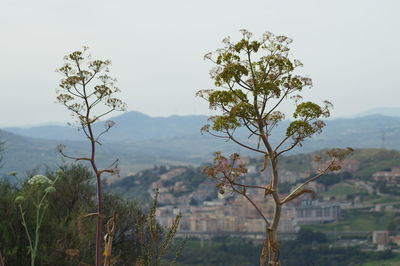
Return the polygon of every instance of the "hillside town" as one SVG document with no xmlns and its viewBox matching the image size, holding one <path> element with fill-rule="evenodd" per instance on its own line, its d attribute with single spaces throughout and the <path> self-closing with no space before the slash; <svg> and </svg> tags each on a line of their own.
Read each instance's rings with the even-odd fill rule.
<svg viewBox="0 0 400 266">
<path fill-rule="evenodd" d="M 212 239 L 211 238 L 220 235 L 234 235 L 256 239 L 262 239 L 265 230 L 263 221 L 258 212 L 247 199 L 239 195 L 228 191 L 221 195 L 216 188 L 216 180 L 206 179 L 202 182 L 192 192 L 183 181 L 171 183 L 167 181 L 185 172 L 187 168 L 171 168 L 149 187 L 149 192 L 157 188 L 159 192 L 157 215 L 160 224 L 170 227 L 178 214 L 182 215 L 179 226 L 178 235 Z M 347 179 L 349 175 L 353 174 L 361 168 L 358 160 L 348 159 L 343 162 L 342 170 L 335 173 L 336 185 L 348 186 L 350 189 L 355 188 L 351 195 L 335 195 L 331 194 L 333 186 L 317 182 L 308 183 L 307 188 L 315 192 L 314 194 L 305 194 L 284 206 L 279 227 L 280 237 L 284 239 L 294 239 L 301 226 L 334 224 L 343 220 L 343 212 L 356 210 L 368 213 L 390 212 L 400 214 L 400 205 L 395 202 L 384 201 L 380 204 L 372 204 L 368 199 L 372 197 L 383 197 L 388 196 L 379 189 L 383 186 L 400 188 L 400 167 L 396 167 L 383 171 L 374 172 L 367 180 Z M 366 236 L 367 244 L 373 244 L 375 249 L 382 250 L 389 248 L 389 243 L 400 245 L 400 232 L 385 230 L 372 230 L 367 232 L 361 229 L 356 232 L 346 232 L 350 235 L 353 233 L 356 239 L 359 235 Z M 275 207 L 271 201 L 267 201 L 264 192 L 259 190 L 249 190 L 248 195 L 261 210 L 267 218 L 271 218 Z M 281 175 L 284 183 L 290 184 L 289 188 L 293 189 L 303 178 L 311 174 L 310 170 L 302 173 L 282 170 Z M 255 164 L 248 165 L 247 182 L 257 183 L 261 174 Z"/>
</svg>

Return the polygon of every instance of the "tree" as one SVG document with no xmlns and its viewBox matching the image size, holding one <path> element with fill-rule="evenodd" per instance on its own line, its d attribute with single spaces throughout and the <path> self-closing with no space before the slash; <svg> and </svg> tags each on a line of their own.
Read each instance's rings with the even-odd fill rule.
<svg viewBox="0 0 400 266">
<path fill-rule="evenodd" d="M 314 232 L 313 230 L 309 229 L 301 228 L 297 234 L 297 236 L 296 240 L 298 243 L 311 245 L 312 244 L 316 242 L 317 243 L 323 243 L 327 242 L 327 238 L 325 234 L 321 232 Z"/>
<path fill-rule="evenodd" d="M 241 178 L 247 171 L 238 154 L 234 154 L 227 158 L 216 152 L 213 165 L 205 168 L 205 173 L 210 176 L 219 180 L 218 188 L 222 194 L 228 188 L 232 191 L 245 197 L 254 207 L 265 222 L 266 230 L 266 236 L 260 259 L 260 265 L 265 265 L 266 260 L 272 265 L 279 265 L 279 249 L 277 239 L 277 231 L 283 205 L 302 194 L 313 192 L 305 188 L 306 184 L 315 180 L 327 172 L 340 169 L 339 160 L 352 150 L 341 150 L 337 149 L 327 152 L 330 160 L 318 174 L 310 178 L 291 192 L 288 196 L 281 198 L 278 188 L 279 180 L 278 168 L 280 156 L 296 147 L 301 145 L 304 140 L 320 132 L 325 125 L 321 119 L 330 115 L 331 102 L 325 101 L 322 106 L 309 101 L 302 101 L 300 94 L 303 89 L 311 87 L 312 83 L 311 79 L 294 73 L 297 68 L 303 66 L 301 62 L 289 57 L 289 44 L 293 41 L 285 36 L 276 36 L 268 32 L 264 34 L 262 40 L 253 40 L 251 33 L 246 30 L 241 30 L 242 38 L 237 42 L 232 42 L 229 37 L 223 40 L 224 47 L 213 53 L 207 53 L 204 57 L 214 63 L 215 67 L 211 70 L 210 74 L 217 89 L 213 90 L 201 90 L 196 94 L 209 102 L 210 109 L 218 110 L 222 113 L 209 118 L 210 124 L 205 125 L 201 130 L 214 136 L 231 141 L 264 157 L 264 164 L 262 171 L 269 167 L 271 174 L 271 179 L 266 186 L 261 186 L 243 183 Z M 275 207 L 272 219 L 268 218 L 254 202 L 246 191 L 250 189 L 259 189 L 263 190 L 267 199 L 272 198 Z M 286 115 L 280 110 L 284 102 L 292 101 L 295 107 L 292 115 L 293 119 L 287 127 L 284 135 L 279 136 L 278 125 L 282 125 Z M 243 138 L 237 133 L 239 129 L 248 131 L 248 137 Z M 280 141 L 275 142 L 271 136 L 280 137 Z"/>
<path fill-rule="evenodd" d="M 64 65 L 60 68 L 56 70 L 64 76 L 59 85 L 57 101 L 64 105 L 77 119 L 78 128 L 82 131 L 89 141 L 90 145 L 90 155 L 86 157 L 76 157 L 68 155 L 64 152 L 64 145 L 58 147 L 60 153 L 65 157 L 79 161 L 85 161 L 89 162 L 96 177 L 97 189 L 97 211 L 95 214 L 97 218 L 96 243 L 96 266 L 100 266 L 101 260 L 102 227 L 104 212 L 103 207 L 102 184 L 102 174 L 113 174 L 117 172 L 116 161 L 108 168 L 104 169 L 98 169 L 96 162 L 96 147 L 100 144 L 100 138 L 103 134 L 107 133 L 114 124 L 111 120 L 105 123 L 105 129 L 101 132 L 96 133 L 93 129 L 93 124 L 109 113 L 119 110 L 120 111 L 125 110 L 126 105 L 119 99 L 113 96 L 120 91 L 115 85 L 116 80 L 108 75 L 109 69 L 111 62 L 108 60 L 91 60 L 86 47 L 81 51 L 76 51 L 64 57 Z"/>
</svg>

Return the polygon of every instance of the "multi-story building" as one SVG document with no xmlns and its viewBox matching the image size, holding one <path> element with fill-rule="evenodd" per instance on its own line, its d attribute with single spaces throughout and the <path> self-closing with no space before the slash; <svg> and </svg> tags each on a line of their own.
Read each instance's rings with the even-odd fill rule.
<svg viewBox="0 0 400 266">
<path fill-rule="evenodd" d="M 306 224 L 315 224 L 328 223 L 333 222 L 339 220 L 340 216 L 340 205 L 331 203 L 322 203 L 317 200 L 303 200 L 299 207 L 294 207 L 296 223 L 299 225 Z"/>
<path fill-rule="evenodd" d="M 385 250 L 387 247 L 389 243 L 389 232 L 387 231 L 373 231 L 372 237 L 373 243 L 377 245 L 377 249 L 380 250 Z"/>
<path fill-rule="evenodd" d="M 392 168 L 391 171 L 383 171 L 375 172 L 372 177 L 374 181 L 380 182 L 378 181 L 384 181 L 392 185 L 399 185 L 400 183 L 400 167 L 395 167 L 397 168 Z"/>
</svg>

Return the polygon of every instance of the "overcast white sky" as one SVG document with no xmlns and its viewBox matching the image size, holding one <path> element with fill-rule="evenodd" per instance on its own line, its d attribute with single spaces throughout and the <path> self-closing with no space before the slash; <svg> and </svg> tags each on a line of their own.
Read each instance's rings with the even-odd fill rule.
<svg viewBox="0 0 400 266">
<path fill-rule="evenodd" d="M 266 29 L 278 35 L 286 35 L 293 39 L 292 54 L 304 63 L 303 71 L 313 79 L 314 87 L 306 94 L 309 99 L 319 101 L 327 99 L 334 103 L 333 117 L 347 116 L 377 107 L 398 107 L 400 99 L 399 80 L 400 0 L 337 0 L 333 1 L 307 0 L 276 1 L 268 0 L 152 0 L 147 1 L 127 0 L 2 0 L 0 10 L 0 72 L 1 82 L 0 127 L 53 122 L 65 122 L 70 119 L 66 109 L 54 103 L 55 92 L 60 76 L 53 70 L 62 65 L 62 56 L 85 45 L 91 47 L 92 58 L 107 58 L 113 61 L 112 75 L 117 77 L 122 99 L 127 102 L 129 110 L 135 110 L 154 116 L 197 114 L 209 114 L 207 104 L 194 96 L 197 90 L 213 87 L 208 75 L 211 65 L 202 59 L 205 53 L 221 47 L 221 40 L 226 36 L 239 37 L 238 30 L 245 27 L 259 37 Z"/>
</svg>

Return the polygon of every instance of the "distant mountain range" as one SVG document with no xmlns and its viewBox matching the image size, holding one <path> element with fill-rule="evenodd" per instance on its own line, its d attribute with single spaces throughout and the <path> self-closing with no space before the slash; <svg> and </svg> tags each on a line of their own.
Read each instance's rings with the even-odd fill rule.
<svg viewBox="0 0 400 266">
<path fill-rule="evenodd" d="M 108 133 L 104 135 L 104 140 L 121 141 L 132 141 L 156 139 L 164 139 L 192 135 L 199 135 L 201 126 L 207 122 L 207 116 L 196 115 L 182 116 L 158 117 L 151 117 L 139 112 L 131 111 L 121 115 L 111 118 L 116 124 Z M 6 131 L 24 136 L 43 139 L 62 140 L 82 140 L 82 134 L 74 128 L 69 126 L 51 125 L 44 125 L 25 128 L 17 127 L 4 128 Z M 104 129 L 104 122 L 99 122 L 94 125 L 95 131 L 99 132 Z"/>
<path fill-rule="evenodd" d="M 371 115 L 376 115 L 376 114 L 380 115 L 391 116 L 400 117 L 400 108 L 396 107 L 379 107 L 381 108 L 376 108 L 360 113 L 354 117 L 359 117 Z"/>
<path fill-rule="evenodd" d="M 218 138 L 200 134 L 200 128 L 207 123 L 207 116 L 172 116 L 164 118 L 158 117 L 151 117 L 138 112 L 128 112 L 111 119 L 117 124 L 104 138 L 98 153 L 100 165 L 106 166 L 112 163 L 115 158 L 119 158 L 121 171 L 123 175 L 131 174 L 143 169 L 162 164 L 185 165 L 199 165 L 212 159 L 211 153 L 215 151 L 223 151 L 227 153 L 236 152 L 255 155 L 239 147 L 235 144 Z M 61 156 L 55 151 L 56 146 L 61 143 L 66 145 L 70 153 L 76 155 L 84 155 L 88 144 L 85 140 L 82 133 L 71 127 L 63 126 L 39 126 L 27 128 L 5 128 L 0 131 L 0 138 L 6 140 L 7 146 L 4 155 L 4 167 L 0 169 L 0 173 L 5 173 L 16 170 L 22 172 L 39 167 L 54 167 L 58 164 L 63 163 Z M 326 148 L 339 147 L 400 149 L 400 117 L 377 115 L 369 115 L 361 117 L 327 120 L 323 133 L 306 141 L 302 147 L 296 149 L 291 153 L 309 152 Z M 285 120 L 277 130 L 278 134 L 284 134 L 284 126 L 290 122 Z M 94 126 L 98 132 L 103 128 L 103 123 L 99 122 Z M 248 136 L 238 132 L 244 137 Z"/>
</svg>

